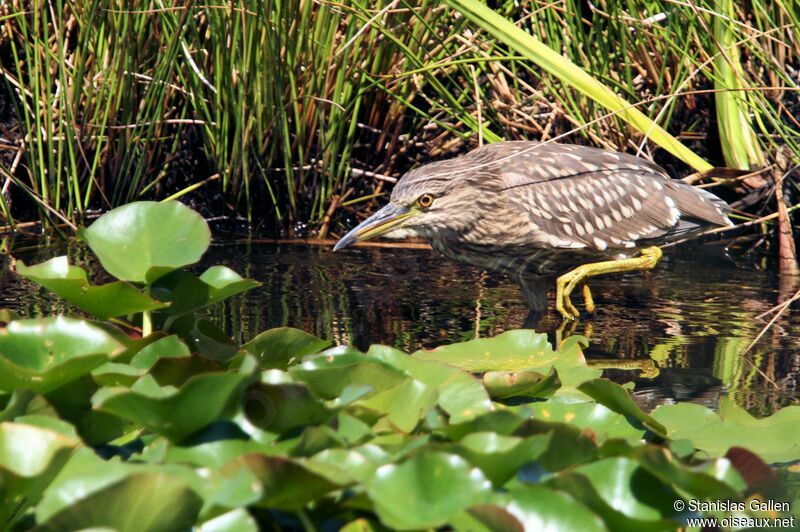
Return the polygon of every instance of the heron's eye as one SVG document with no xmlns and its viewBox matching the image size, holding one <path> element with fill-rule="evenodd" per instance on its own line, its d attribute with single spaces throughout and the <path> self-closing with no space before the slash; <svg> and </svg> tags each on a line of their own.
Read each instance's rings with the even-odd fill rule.
<svg viewBox="0 0 800 532">
<path fill-rule="evenodd" d="M 430 194 L 427 193 L 420 196 L 417 201 L 418 205 L 423 208 L 429 208 L 432 204 L 435 198 Z"/>
</svg>

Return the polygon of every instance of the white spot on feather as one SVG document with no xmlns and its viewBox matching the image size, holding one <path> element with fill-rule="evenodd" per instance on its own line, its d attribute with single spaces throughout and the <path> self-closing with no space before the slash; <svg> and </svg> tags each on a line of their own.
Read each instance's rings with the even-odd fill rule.
<svg viewBox="0 0 800 532">
<path fill-rule="evenodd" d="M 607 247 L 607 243 L 603 240 L 597 237 L 594 237 L 593 241 L 595 245 L 596 248 L 602 251 L 603 249 L 604 251 Z"/>
</svg>

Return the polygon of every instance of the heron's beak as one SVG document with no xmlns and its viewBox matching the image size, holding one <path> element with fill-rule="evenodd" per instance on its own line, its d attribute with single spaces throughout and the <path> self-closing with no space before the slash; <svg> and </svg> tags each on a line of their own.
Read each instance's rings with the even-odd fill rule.
<svg viewBox="0 0 800 532">
<path fill-rule="evenodd" d="M 354 228 L 338 241 L 332 251 L 336 251 L 356 242 L 369 240 L 389 232 L 399 226 L 407 219 L 414 216 L 417 212 L 407 207 L 400 207 L 393 204 L 389 203 Z"/>
</svg>

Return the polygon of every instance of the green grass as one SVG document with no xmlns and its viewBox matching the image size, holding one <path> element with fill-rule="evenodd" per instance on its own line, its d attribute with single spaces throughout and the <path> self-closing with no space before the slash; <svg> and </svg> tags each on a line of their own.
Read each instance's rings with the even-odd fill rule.
<svg viewBox="0 0 800 532">
<path fill-rule="evenodd" d="M 0 16 L 0 72 L 17 117 L 0 148 L 0 184 L 9 193 L 0 200 L 0 214 L 7 224 L 38 218 L 51 223 L 80 222 L 89 209 L 106 209 L 129 201 L 183 196 L 212 203 L 206 210 L 216 214 L 241 214 L 274 230 L 320 229 L 334 197 L 347 198 L 333 214 L 336 221 L 370 209 L 386 190 L 386 181 L 353 169 L 395 177 L 417 162 L 456 154 L 479 142 L 521 138 L 566 140 L 651 155 L 663 145 L 693 167 L 761 165 L 783 144 L 797 157 L 800 149 L 796 68 L 800 65 L 800 8 L 796 3 L 751 1 L 745 6 L 719 0 L 622 1 L 580 1 L 500 3 L 493 18 L 464 16 L 438 2 L 216 1 L 170 5 L 138 1 L 114 4 L 55 0 L 44 8 L 22 11 L 19 4 Z M 569 71 L 549 49 L 563 55 L 589 76 Z M 476 2 L 450 1 L 458 9 L 488 11 Z M 689 145 L 681 153 L 670 134 Z M 691 167 L 678 165 L 673 168 L 688 173 Z"/>
</svg>

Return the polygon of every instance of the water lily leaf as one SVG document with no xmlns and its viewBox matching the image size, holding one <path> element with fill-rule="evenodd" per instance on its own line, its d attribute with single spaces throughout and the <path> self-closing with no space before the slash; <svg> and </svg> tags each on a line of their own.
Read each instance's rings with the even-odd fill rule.
<svg viewBox="0 0 800 532">
<path fill-rule="evenodd" d="M 243 508 L 238 508 L 208 520 L 202 523 L 196 528 L 197 532 L 258 532 L 259 528 L 254 518 Z"/>
<path fill-rule="evenodd" d="M 259 286 L 262 283 L 249 279 L 245 279 L 231 269 L 224 266 L 212 266 L 199 277 L 184 270 L 178 270 L 167 274 L 159 278 L 152 286 L 151 293 L 163 301 L 170 301 L 168 312 L 174 316 L 183 315 L 209 306 Z"/>
<path fill-rule="evenodd" d="M 519 468 L 525 464 L 538 459 L 549 447 L 551 440 L 551 434 L 543 434 L 527 437 L 504 436 L 491 432 L 476 432 L 465 436 L 459 443 L 447 447 L 447 451 L 460 455 L 474 465 L 480 468 L 484 474 L 495 486 L 499 487 L 514 476 Z"/>
<path fill-rule="evenodd" d="M 53 292 L 74 306 L 100 319 L 142 312 L 166 307 L 167 304 L 154 299 L 126 282 L 118 281 L 96 286 L 90 284 L 86 271 L 78 266 L 70 265 L 66 256 L 61 256 L 33 266 L 26 266 L 21 260 L 16 264 L 17 273 Z"/>
<path fill-rule="evenodd" d="M 143 283 L 155 281 L 152 275 L 148 280 L 148 273 L 152 268 L 162 274 L 198 261 L 210 244 L 210 231 L 205 221 L 198 213 L 177 201 L 157 202 L 144 201 L 131 203 L 111 210 L 99 218 L 89 227 L 79 233 L 96 255 L 107 272 L 120 280 Z"/>
<path fill-rule="evenodd" d="M 155 472 L 143 472 L 129 475 L 116 483 L 90 494 L 52 516 L 37 529 L 45 531 L 72 530 L 79 530 L 91 528 L 105 528 L 125 532 L 143 531 L 154 532 L 189 529 L 194 524 L 203 500 L 183 480 L 167 474 Z"/>
<path fill-rule="evenodd" d="M 483 383 L 491 398 L 495 400 L 506 399 L 511 397 L 544 398 L 551 396 L 560 386 L 560 380 L 554 368 L 546 375 L 535 371 L 505 372 L 491 371 L 484 374 Z"/>
<path fill-rule="evenodd" d="M 176 357 L 185 357 L 190 355 L 190 350 L 182 340 L 176 335 L 169 335 L 154 342 L 146 346 L 134 355 L 130 362 L 131 367 L 142 369 L 147 369 L 151 367 L 161 358 Z"/>
<path fill-rule="evenodd" d="M 624 416 L 613 411 L 601 404 L 591 401 L 578 401 L 573 398 L 558 396 L 547 401 L 526 405 L 520 412 L 529 412 L 534 418 L 554 422 L 571 424 L 591 433 L 595 440 L 600 443 L 609 438 L 622 438 L 635 441 L 641 440 L 645 430 L 634 427 Z"/>
<path fill-rule="evenodd" d="M 654 476 L 666 483 L 674 486 L 698 499 L 709 500 L 741 500 L 741 491 L 747 486 L 727 459 L 717 459 L 692 468 L 686 467 L 672 460 L 669 452 L 661 447 L 649 445 L 636 449 L 632 456 Z"/>
<path fill-rule="evenodd" d="M 666 520 L 677 516 L 672 504 L 681 497 L 669 485 L 662 482 L 651 474 L 634 460 L 624 457 L 613 457 L 582 465 L 548 479 L 544 484 L 548 487 L 558 489 L 568 493 L 601 517 L 610 530 L 673 530 L 676 526 L 675 522 Z"/>
<path fill-rule="evenodd" d="M 723 399 L 720 404 L 720 410 L 718 414 L 700 405 L 688 403 L 660 406 L 653 411 L 652 416 L 667 428 L 667 434 L 670 439 L 686 439 L 691 441 L 696 448 L 704 451 L 713 457 L 723 456 L 732 447 L 743 447 L 756 453 L 764 460 L 769 463 L 791 462 L 800 460 L 800 406 L 790 406 L 781 409 L 771 416 L 760 419 L 755 418 L 739 407 L 731 399 Z"/>
<path fill-rule="evenodd" d="M 583 383 L 578 386 L 578 390 L 617 413 L 633 418 L 658 436 L 666 439 L 666 428 L 651 416 L 645 413 L 633 402 L 628 391 L 621 386 L 606 379 L 595 379 Z"/>
<path fill-rule="evenodd" d="M 296 461 L 282 457 L 266 456 L 262 454 L 249 454 L 238 458 L 226 465 L 224 469 L 229 471 L 233 469 L 245 468 L 253 473 L 262 486 L 262 499 L 258 502 L 260 506 L 284 510 L 297 510 L 327 493 L 340 487 L 324 477 L 311 471 Z"/>
<path fill-rule="evenodd" d="M 223 331 L 217 326 L 212 321 L 189 314 L 180 317 L 169 325 L 170 331 L 176 333 L 184 341 L 191 351 L 212 359 L 220 361 L 229 361 L 239 349 L 238 345 Z"/>
<path fill-rule="evenodd" d="M 386 346 L 372 344 L 366 356 L 373 357 L 404 371 L 423 383 L 437 388 L 438 394 L 438 404 L 449 416 L 449 423 L 460 423 L 490 411 L 492 407 L 491 401 L 485 388 L 480 381 L 460 368 L 440 362 L 428 360 L 415 359 L 396 349 Z"/>
<path fill-rule="evenodd" d="M 573 336 L 564 341 L 558 350 L 554 351 L 547 340 L 547 335 L 530 330 L 515 330 L 505 332 L 493 338 L 480 338 L 461 343 L 446 345 L 430 350 L 415 351 L 411 356 L 421 360 L 433 360 L 443 362 L 473 372 L 500 371 L 523 371 L 528 370 L 548 372 L 554 366 L 557 370 L 565 386 L 574 386 L 586 379 L 598 377 L 602 371 L 592 369 L 587 366 L 581 350 L 581 343 L 586 341 L 581 337 Z"/>
<path fill-rule="evenodd" d="M 350 449 L 326 449 L 316 454 L 302 463 L 311 470 L 324 476 L 338 485 L 344 485 L 357 482 L 363 483 L 372 478 L 377 468 L 389 462 L 390 456 L 377 445 L 365 445 Z"/>
<path fill-rule="evenodd" d="M 537 419 L 527 419 L 513 431 L 512 436 L 525 437 L 546 434 L 550 436 L 549 444 L 546 450 L 538 456 L 537 467 L 529 470 L 521 470 L 517 476 L 529 483 L 540 483 L 544 471 L 557 472 L 581 464 L 589 463 L 598 458 L 598 452 L 595 435 L 592 431 L 580 428 L 572 424 L 542 421 Z"/>
<path fill-rule="evenodd" d="M 13 321 L 0 331 L 0 390 L 12 391 L 16 388 L 28 388 L 41 393 L 52 390 L 90 372 L 110 358 L 124 351 L 125 346 L 101 328 L 82 320 L 58 317 L 51 318 Z"/>
<path fill-rule="evenodd" d="M 296 383 L 276 384 L 268 384 L 260 382 L 252 385 L 248 388 L 244 398 L 243 409 L 248 420 L 256 426 L 264 430 L 277 433 L 283 433 L 292 429 L 308 425 L 319 424 L 333 416 L 332 412 L 328 410 L 323 403 L 314 397 L 304 385 Z"/>
<path fill-rule="evenodd" d="M 299 361 L 306 356 L 318 353 L 332 344 L 328 341 L 320 339 L 301 330 L 287 327 L 267 330 L 261 333 L 243 346 L 245 350 L 255 356 L 263 369 L 280 369 L 285 370 L 292 361 Z"/>
<path fill-rule="evenodd" d="M 81 442 L 74 436 L 66 436 L 59 432 L 36 426 L 20 423 L 2 422 L 0 428 L 0 504 L 3 509 L 6 526 L 20 517 L 25 511 L 11 513 L 14 508 L 21 504 L 20 510 L 25 510 L 36 505 L 45 489 L 67 461 L 74 448 Z"/>
<path fill-rule="evenodd" d="M 410 433 L 417 426 L 428 410 L 436 405 L 438 397 L 436 388 L 427 385 L 415 379 L 406 379 L 396 386 L 373 395 L 367 399 L 361 400 L 357 404 L 376 411 L 386 414 L 389 421 L 400 431 Z"/>
<path fill-rule="evenodd" d="M 424 452 L 415 455 L 399 465 L 391 464 L 381 466 L 367 485 L 367 494 L 374 504 L 375 510 L 382 522 L 391 528 L 407 530 L 443 526 L 450 517 L 472 506 L 486 501 L 491 493 L 491 482 L 485 478 L 482 472 L 457 455 L 437 452 Z"/>
<path fill-rule="evenodd" d="M 192 377 L 179 389 L 170 386 L 161 388 L 153 379 L 144 380 L 142 385 L 131 389 L 123 388 L 103 388 L 94 395 L 92 402 L 97 410 L 111 414 L 143 426 L 156 433 L 164 435 L 174 441 L 178 441 L 194 433 L 213 422 L 230 416 L 238 405 L 247 384 L 252 377 L 243 371 L 242 373 L 206 373 Z"/>
<path fill-rule="evenodd" d="M 562 530 L 603 531 L 608 530 L 602 520 L 590 510 L 565 493 L 559 492 L 540 486 L 531 486 L 512 490 L 507 493 L 496 495 L 494 503 L 474 506 L 468 511 L 491 530 Z"/>
<path fill-rule="evenodd" d="M 358 353 L 348 353 L 331 355 L 324 353 L 316 356 L 307 358 L 302 364 L 290 367 L 289 372 L 292 377 L 303 382 L 317 395 L 325 399 L 334 399 L 341 395 L 344 389 L 350 386 L 366 385 L 372 387 L 375 392 L 392 388 L 408 378 L 406 373 L 377 359 Z"/>
</svg>

